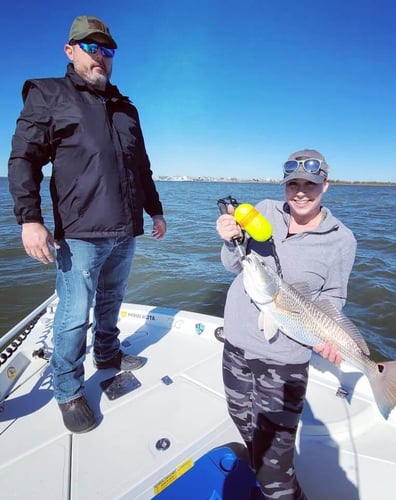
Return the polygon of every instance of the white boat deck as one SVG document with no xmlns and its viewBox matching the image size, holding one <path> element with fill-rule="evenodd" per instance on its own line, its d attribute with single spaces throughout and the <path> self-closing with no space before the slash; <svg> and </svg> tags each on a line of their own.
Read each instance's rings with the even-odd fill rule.
<svg viewBox="0 0 396 500">
<path fill-rule="evenodd" d="M 51 352 L 51 327 L 55 305 L 51 305 L 15 354 L 0 369 L 0 433 L 0 498 L 22 500 L 70 499 L 74 500 L 123 499 L 149 500 L 162 491 L 210 449 L 232 442 L 240 442 L 240 437 L 227 414 L 221 374 L 221 343 L 214 338 L 214 331 L 223 324 L 221 319 L 188 312 L 124 303 L 119 324 L 123 350 L 148 357 L 147 365 L 134 373 L 141 386 L 117 399 L 111 400 L 102 392 L 100 382 L 116 374 L 115 370 L 97 371 L 93 368 L 90 344 L 85 364 L 86 378 L 85 394 L 100 422 L 97 428 L 86 434 L 72 435 L 64 428 L 59 409 L 52 397 L 51 374 L 48 364 L 44 359 L 32 358 L 32 352 L 41 347 Z M 299 478 L 310 500 L 393 500 L 395 496 L 396 474 L 396 422 L 393 415 L 385 422 L 374 403 L 366 378 L 349 367 L 346 374 L 314 355 L 306 405 L 300 428 L 296 459 Z M 354 397 L 341 398 L 335 395 L 340 380 Z M 198 499 L 193 491 L 174 498 Z"/>
</svg>

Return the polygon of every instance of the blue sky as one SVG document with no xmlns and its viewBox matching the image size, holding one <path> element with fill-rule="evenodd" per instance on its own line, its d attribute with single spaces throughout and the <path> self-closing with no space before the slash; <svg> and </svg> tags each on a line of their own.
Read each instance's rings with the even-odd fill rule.
<svg viewBox="0 0 396 500">
<path fill-rule="evenodd" d="M 112 82 L 135 103 L 139 111 L 149 157 L 155 175 L 181 175 L 250 178 L 280 178 L 282 163 L 292 151 L 307 147 L 321 150 L 330 165 L 330 179 L 396 182 L 396 3 L 392 0 L 119 0 L 73 1 L 64 2 L 15 0 L 1 7 L 3 48 L 1 88 L 2 102 L 0 117 L 0 176 L 6 175 L 11 139 L 22 104 L 21 87 L 25 79 L 64 75 L 67 62 L 63 50 L 73 18 L 78 15 L 96 15 L 107 23 L 119 46 L 114 62 Z"/>
</svg>

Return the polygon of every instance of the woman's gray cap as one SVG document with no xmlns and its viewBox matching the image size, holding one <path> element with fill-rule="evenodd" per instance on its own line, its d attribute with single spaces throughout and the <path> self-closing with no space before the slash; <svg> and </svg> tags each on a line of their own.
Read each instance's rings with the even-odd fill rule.
<svg viewBox="0 0 396 500">
<path fill-rule="evenodd" d="M 311 149 L 305 149 L 293 153 L 290 155 L 287 161 L 294 160 L 302 160 L 311 158 L 321 160 L 321 164 L 320 169 L 318 173 L 310 173 L 305 171 L 302 165 L 299 165 L 297 169 L 293 172 L 289 174 L 284 173 L 284 177 L 280 184 L 283 184 L 292 180 L 299 179 L 306 180 L 312 182 L 316 184 L 321 184 L 327 179 L 329 167 L 323 155 L 319 152 L 315 150 Z"/>
</svg>

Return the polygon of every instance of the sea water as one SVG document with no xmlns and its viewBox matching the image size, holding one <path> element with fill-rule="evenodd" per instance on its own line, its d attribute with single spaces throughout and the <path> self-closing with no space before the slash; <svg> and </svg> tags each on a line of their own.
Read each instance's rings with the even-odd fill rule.
<svg viewBox="0 0 396 500">
<path fill-rule="evenodd" d="M 216 222 L 219 212 L 216 201 L 231 194 L 239 201 L 254 204 L 265 198 L 284 199 L 284 187 L 276 184 L 225 182 L 195 182 L 157 181 L 157 186 L 164 208 L 168 229 L 166 237 L 158 241 L 151 237 L 151 218 L 145 215 L 145 235 L 138 238 L 137 249 L 124 301 L 191 310 L 207 314 L 222 316 L 226 292 L 234 276 L 224 269 L 220 261 L 221 241 L 216 232 Z M 348 302 L 343 311 L 359 328 L 369 344 L 374 359 L 396 359 L 396 233 L 393 215 L 396 186 L 342 185 L 331 185 L 323 200 L 324 204 L 353 231 L 358 242 L 356 259 L 349 283 Z M 15 222 L 12 199 L 8 192 L 7 178 L 0 178 L 0 336 L 54 292 L 55 264 L 44 265 L 28 257 L 22 248 L 20 227 Z M 51 204 L 48 191 L 48 178 L 42 184 L 42 205 L 46 224 L 51 230 L 53 226 Z"/>
</svg>

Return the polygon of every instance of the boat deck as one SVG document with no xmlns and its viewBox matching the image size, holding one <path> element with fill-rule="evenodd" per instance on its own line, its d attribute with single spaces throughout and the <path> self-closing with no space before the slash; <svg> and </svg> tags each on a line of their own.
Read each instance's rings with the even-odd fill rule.
<svg viewBox="0 0 396 500">
<path fill-rule="evenodd" d="M 31 353 L 42 346 L 51 351 L 51 329 L 53 313 L 43 317 L 35 327 L 41 330 L 39 344 L 32 346 L 29 338 L 9 362 L 14 366 L 29 364 L 15 384 L 12 394 L 2 403 L 0 416 L 1 450 L 0 478 L 2 497 L 7 499 L 38 498 L 109 499 L 126 497 L 136 499 L 151 498 L 171 472 L 189 464 L 214 447 L 240 438 L 227 415 L 220 373 L 220 356 L 222 344 L 214 339 L 213 332 L 220 324 L 217 319 L 193 314 L 179 318 L 176 311 L 127 305 L 123 308 L 119 325 L 123 349 L 132 354 L 142 354 L 148 358 L 147 364 L 134 374 L 141 385 L 131 392 L 111 401 L 102 391 L 100 383 L 116 374 L 116 370 L 94 370 L 90 344 L 85 365 L 86 379 L 85 394 L 100 423 L 97 428 L 86 434 L 72 435 L 64 428 L 58 406 L 52 398 L 51 372 L 47 362 L 41 358 L 32 359 Z"/>
<path fill-rule="evenodd" d="M 92 362 L 90 336 L 88 340 L 85 395 L 99 420 L 97 428 L 86 434 L 72 435 L 64 428 L 58 407 L 52 396 L 51 373 L 47 360 L 31 355 L 42 347 L 44 354 L 51 354 L 52 321 L 56 303 L 51 303 L 20 348 L 3 366 L 0 375 L 0 455 L 1 498 L 12 499 L 122 499 L 147 500 L 162 492 L 212 448 L 242 441 L 227 413 L 221 375 L 222 343 L 215 338 L 215 331 L 223 325 L 220 318 L 176 310 L 130 304 L 123 304 L 119 325 L 123 349 L 129 353 L 146 356 L 149 362 L 141 369 L 134 372 L 138 385 L 135 389 L 115 399 L 108 399 L 100 384 L 115 375 L 115 370 L 95 370 Z M 298 474 L 308 497 L 316 500 L 393 499 L 396 470 L 396 422 L 393 415 L 387 422 L 382 418 L 373 400 L 366 378 L 349 367 L 343 367 L 343 372 L 314 355 L 306 405 L 299 430 L 296 459 Z M 343 398 L 335 395 L 340 385 L 351 394 Z M 116 391 L 122 391 L 129 381 L 117 380 Z M 196 499 L 193 491 L 174 498 Z"/>
</svg>

